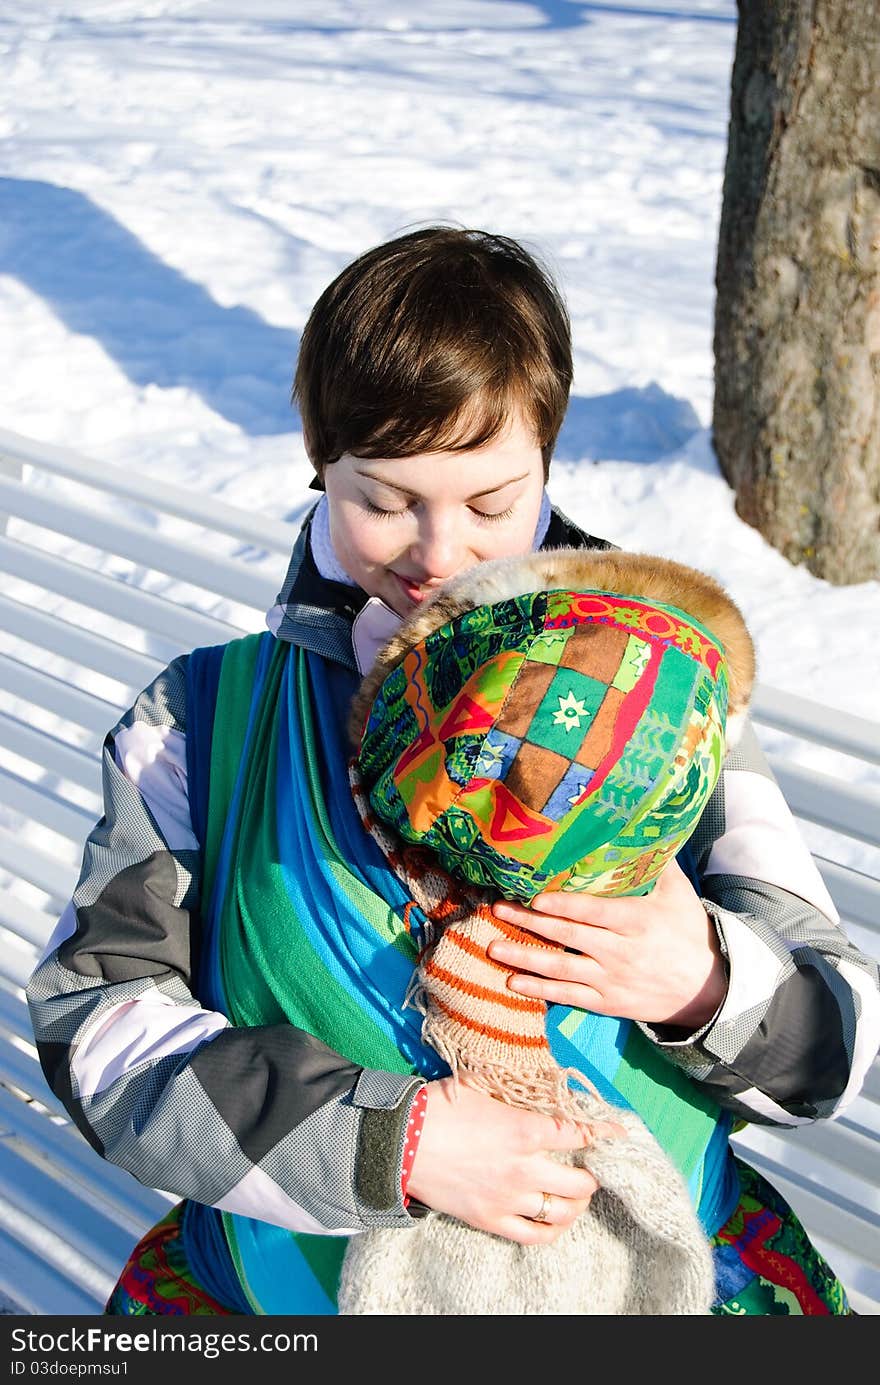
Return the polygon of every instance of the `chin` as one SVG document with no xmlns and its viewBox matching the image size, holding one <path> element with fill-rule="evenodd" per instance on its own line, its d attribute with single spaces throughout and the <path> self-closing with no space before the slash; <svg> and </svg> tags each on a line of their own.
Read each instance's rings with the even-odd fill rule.
<svg viewBox="0 0 880 1385">
<path fill-rule="evenodd" d="M 417 607 L 415 603 L 408 601 L 407 597 L 398 589 L 385 587 L 368 595 L 373 595 L 403 619 L 413 614 Z"/>
</svg>

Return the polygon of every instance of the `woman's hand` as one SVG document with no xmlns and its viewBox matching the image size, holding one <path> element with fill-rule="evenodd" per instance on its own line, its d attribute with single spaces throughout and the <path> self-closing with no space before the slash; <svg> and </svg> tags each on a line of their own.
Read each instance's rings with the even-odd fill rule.
<svg viewBox="0 0 880 1385">
<path fill-rule="evenodd" d="M 428 1083 L 425 1120 L 408 1182 L 408 1193 L 437 1211 L 448 1213 L 472 1226 L 522 1244 L 548 1244 L 585 1211 L 598 1183 L 590 1172 L 560 1162 L 551 1152 L 569 1152 L 585 1148 L 596 1134 L 624 1135 L 620 1126 L 590 1127 L 555 1120 L 549 1116 L 510 1106 L 449 1077 Z M 543 1210 L 546 1220 L 534 1220 Z"/>
<path fill-rule="evenodd" d="M 606 898 L 571 892 L 550 892 L 537 896 L 528 907 L 506 901 L 494 905 L 495 916 L 569 951 L 551 950 L 500 939 L 489 945 L 489 955 L 496 961 L 517 969 L 507 982 L 512 992 L 646 1023 L 670 1025 L 692 1032 L 712 1019 L 727 991 L 727 975 L 715 928 L 682 870 L 674 860 L 663 871 L 650 895 L 635 897 Z"/>
</svg>

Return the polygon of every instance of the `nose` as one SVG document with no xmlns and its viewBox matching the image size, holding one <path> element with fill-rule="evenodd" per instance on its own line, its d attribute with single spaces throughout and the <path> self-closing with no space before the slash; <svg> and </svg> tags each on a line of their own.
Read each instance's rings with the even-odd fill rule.
<svg viewBox="0 0 880 1385">
<path fill-rule="evenodd" d="M 454 517 L 450 515 L 427 515 L 421 519 L 417 536 L 410 550 L 411 559 L 417 570 L 413 575 L 423 582 L 441 582 L 455 574 L 464 564 L 465 555 L 464 546 L 458 532 Z"/>
</svg>

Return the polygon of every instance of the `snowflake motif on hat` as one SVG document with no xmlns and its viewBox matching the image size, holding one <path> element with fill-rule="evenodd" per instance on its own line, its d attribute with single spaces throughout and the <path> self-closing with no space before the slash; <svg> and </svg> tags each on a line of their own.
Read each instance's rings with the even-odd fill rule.
<svg viewBox="0 0 880 1385">
<path fill-rule="evenodd" d="M 567 732 L 576 729 L 580 729 L 581 719 L 587 716 L 588 712 L 584 701 L 576 698 L 573 690 L 569 689 L 566 697 L 558 696 L 558 709 L 553 716 L 553 721 L 555 725 L 563 726 Z"/>
</svg>

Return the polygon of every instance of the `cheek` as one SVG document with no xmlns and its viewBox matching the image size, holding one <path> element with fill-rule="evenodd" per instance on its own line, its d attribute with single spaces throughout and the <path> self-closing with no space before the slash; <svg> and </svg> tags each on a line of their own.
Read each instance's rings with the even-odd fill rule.
<svg viewBox="0 0 880 1385">
<path fill-rule="evenodd" d="M 500 558 L 519 556 L 531 550 L 537 523 L 537 515 L 533 519 L 530 515 L 527 519 L 521 519 L 514 525 L 498 525 L 497 532 L 491 531 L 485 535 L 480 546 L 480 555 L 482 559 Z"/>
<path fill-rule="evenodd" d="M 331 537 L 334 548 L 341 562 L 352 575 L 357 576 L 354 568 L 361 572 L 386 565 L 397 549 L 391 524 L 384 530 L 358 509 L 344 507 L 335 515 L 331 515 Z"/>
</svg>

